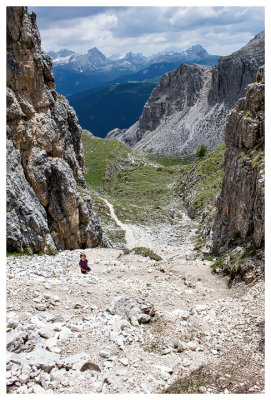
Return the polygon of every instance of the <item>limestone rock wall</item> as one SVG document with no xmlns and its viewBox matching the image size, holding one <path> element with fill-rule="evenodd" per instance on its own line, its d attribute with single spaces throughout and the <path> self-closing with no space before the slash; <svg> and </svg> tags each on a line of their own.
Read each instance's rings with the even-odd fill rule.
<svg viewBox="0 0 271 400">
<path fill-rule="evenodd" d="M 176 70 L 169 72 L 164 75 L 146 103 L 138 121 L 125 131 L 113 131 L 109 133 L 108 138 L 117 138 L 125 143 L 138 149 L 168 156 L 174 156 L 195 154 L 201 144 L 205 144 L 209 149 L 213 149 L 224 142 L 224 134 L 227 117 L 231 110 L 239 99 L 245 95 L 245 89 L 248 84 L 255 81 L 258 68 L 264 64 L 264 32 L 261 32 L 238 52 L 226 57 L 221 57 L 217 66 L 211 67 L 200 65 L 180 65 Z"/>
<path fill-rule="evenodd" d="M 263 246 L 264 242 L 264 92 L 264 67 L 260 67 L 256 82 L 252 84 L 248 85 L 245 98 L 240 99 L 237 106 L 228 118 L 225 134 L 226 148 L 224 159 L 224 177 L 222 185 L 221 193 L 217 200 L 217 213 L 213 228 L 213 251 L 217 253 L 221 253 L 234 246 L 246 243 L 247 242 L 259 248 Z"/>
<path fill-rule="evenodd" d="M 30 247 L 35 251 L 51 252 L 57 249 L 70 249 L 103 245 L 103 234 L 97 217 L 92 211 L 91 197 L 80 195 L 78 188 L 85 186 L 83 149 L 81 141 L 81 128 L 74 110 L 63 97 L 56 93 L 51 61 L 50 57 L 42 53 L 40 35 L 37 27 L 35 14 L 29 15 L 26 7 L 7 7 L 7 247 L 9 251 L 21 251 L 26 247 Z"/>
<path fill-rule="evenodd" d="M 233 108 L 238 100 L 245 95 L 247 85 L 255 81 L 258 69 L 264 64 L 265 60 L 264 44 L 265 42 L 264 32 L 260 32 L 246 45 L 238 51 L 228 56 L 219 58 L 217 67 L 214 66 L 212 80 L 212 87 L 208 95 L 208 101 L 211 106 L 222 102 L 230 108 Z"/>
</svg>

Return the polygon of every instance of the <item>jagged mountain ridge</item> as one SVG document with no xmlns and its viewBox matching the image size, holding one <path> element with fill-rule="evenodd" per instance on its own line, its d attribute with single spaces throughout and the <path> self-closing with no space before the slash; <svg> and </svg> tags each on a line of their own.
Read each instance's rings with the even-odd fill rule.
<svg viewBox="0 0 271 400">
<path fill-rule="evenodd" d="M 244 96 L 247 84 L 255 81 L 258 68 L 264 63 L 264 32 L 261 32 L 237 53 L 230 56 L 220 58 L 218 66 L 210 67 L 198 65 L 181 65 L 175 70 L 164 75 L 146 103 L 141 116 L 138 121 L 125 132 L 120 133 L 116 130 L 108 133 L 107 138 L 116 138 L 134 147 L 139 149 L 169 156 L 192 154 L 204 143 L 210 150 L 224 142 L 224 132 L 227 116 L 240 97 Z"/>
<path fill-rule="evenodd" d="M 91 49 L 90 48 L 86 54 L 80 54 L 67 49 L 62 49 L 56 52 L 50 50 L 47 54 L 51 56 L 53 61 L 53 65 L 55 66 L 63 64 L 69 64 L 69 67 L 80 72 L 84 70 L 106 66 L 108 70 L 115 65 L 120 65 L 126 62 L 127 68 L 134 69 L 137 67 L 141 67 L 145 65 L 150 65 L 155 63 L 175 61 L 176 62 L 183 62 L 200 61 L 206 58 L 212 58 L 217 61 L 217 55 L 210 55 L 201 45 L 197 44 L 184 51 L 178 52 L 161 52 L 148 57 L 138 53 L 129 52 L 124 56 L 116 58 L 106 57 L 100 50 L 95 47 Z"/>
<path fill-rule="evenodd" d="M 63 49 L 57 52 L 47 52 L 53 59 L 53 70 L 55 78 L 57 90 L 61 93 L 67 96 L 71 94 L 105 85 L 119 82 L 140 81 L 148 79 L 161 77 L 164 73 L 174 69 L 182 63 L 186 63 L 190 64 L 195 62 L 208 65 L 214 65 L 217 63 L 219 56 L 211 55 L 200 45 L 196 45 L 184 51 L 169 53 L 159 54 L 148 57 L 144 56 L 140 53 L 135 54 L 130 52 L 123 56 L 115 58 L 107 57 L 96 48 L 92 48 L 85 54 L 79 54 L 67 49 Z"/>
<path fill-rule="evenodd" d="M 97 215 L 92 212 L 92 201 L 89 196 L 80 194 L 78 187 L 84 187 L 84 160 L 81 139 L 81 128 L 74 110 L 63 97 L 57 95 L 50 57 L 42 53 L 40 36 L 36 23 L 36 14 L 29 15 L 26 7 L 7 7 L 7 245 L 8 251 L 22 251 L 25 247 L 30 251 L 51 253 L 58 249 L 71 249 L 104 245 L 103 233 Z"/>
</svg>

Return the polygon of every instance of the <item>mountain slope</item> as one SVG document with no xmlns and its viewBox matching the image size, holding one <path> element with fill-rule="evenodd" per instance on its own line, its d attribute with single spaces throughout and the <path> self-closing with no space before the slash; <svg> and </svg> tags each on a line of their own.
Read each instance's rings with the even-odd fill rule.
<svg viewBox="0 0 271 400">
<path fill-rule="evenodd" d="M 194 154 L 201 144 L 205 144 L 210 149 L 215 148 L 224 141 L 224 132 L 227 116 L 239 98 L 244 95 L 246 85 L 255 80 L 257 71 L 264 61 L 264 33 L 262 32 L 255 37 L 249 44 L 242 48 L 240 52 L 220 59 L 217 67 L 211 67 L 196 65 L 181 65 L 175 70 L 164 75 L 146 103 L 142 114 L 137 122 L 126 131 L 118 134 L 109 132 L 107 138 L 117 138 L 136 148 L 151 152 L 170 156 L 184 154 Z"/>
<path fill-rule="evenodd" d="M 112 129 L 117 127 L 121 129 L 127 128 L 138 119 L 142 111 L 144 105 L 155 85 L 150 83 L 137 82 L 139 83 L 129 83 L 117 85 L 112 85 L 104 88 L 91 90 L 76 94 L 68 98 L 71 104 L 76 111 L 81 125 L 95 134 L 96 136 L 103 137 Z"/>
</svg>

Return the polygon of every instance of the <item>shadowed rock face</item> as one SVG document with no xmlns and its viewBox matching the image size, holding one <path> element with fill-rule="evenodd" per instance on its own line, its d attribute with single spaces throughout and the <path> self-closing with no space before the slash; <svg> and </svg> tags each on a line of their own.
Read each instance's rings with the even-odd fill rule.
<svg viewBox="0 0 271 400">
<path fill-rule="evenodd" d="M 213 228 L 213 250 L 217 253 L 222 252 L 235 245 L 243 244 L 250 241 L 254 245 L 260 248 L 264 243 L 264 87 L 264 67 L 260 67 L 256 83 L 248 85 L 246 92 L 246 97 L 239 100 L 238 105 L 230 115 L 227 122 L 225 134 L 226 148 L 224 159 L 224 177 L 222 185 L 221 193 L 217 200 L 217 214 Z"/>
<path fill-rule="evenodd" d="M 258 68 L 264 64 L 264 32 L 261 32 L 239 51 L 227 57 L 220 57 L 218 66 L 212 67 L 200 65 L 181 65 L 175 70 L 165 74 L 151 94 L 138 121 L 125 131 L 112 131 L 106 136 L 110 139 L 116 138 L 136 148 L 169 156 L 175 156 L 193 154 L 204 143 L 209 149 L 213 149 L 224 142 L 224 133 L 227 116 L 238 100 L 245 95 L 245 89 L 248 84 L 255 81 Z"/>
<path fill-rule="evenodd" d="M 40 37 L 36 22 L 36 14 L 28 15 L 26 7 L 7 7 L 7 246 L 9 251 L 19 251 L 28 246 L 34 250 L 48 252 L 58 249 L 71 249 L 103 245 L 102 232 L 97 216 L 92 212 L 91 197 L 80 195 L 77 188 L 85 186 L 83 149 L 81 141 L 81 128 L 74 110 L 63 97 L 56 93 L 51 61 L 50 57 L 42 53 Z"/>
</svg>

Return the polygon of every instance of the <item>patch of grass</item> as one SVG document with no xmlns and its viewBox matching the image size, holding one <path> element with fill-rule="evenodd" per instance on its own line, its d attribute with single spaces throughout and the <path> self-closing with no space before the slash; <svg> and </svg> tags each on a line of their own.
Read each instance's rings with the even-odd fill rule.
<svg viewBox="0 0 271 400">
<path fill-rule="evenodd" d="M 223 177 L 223 157 L 225 145 L 221 145 L 214 151 L 208 154 L 201 159 L 197 164 L 195 170 L 195 174 L 199 176 L 199 183 L 197 188 L 197 192 L 192 205 L 196 212 L 205 208 L 210 202 L 214 200 L 220 189 Z"/>
<path fill-rule="evenodd" d="M 189 170 L 183 172 L 176 189 L 185 202 L 189 198 L 191 203 L 190 204 L 193 208 L 196 216 L 213 202 L 220 189 L 223 177 L 223 156 L 225 148 L 224 143 L 212 151 L 207 154 L 199 160 L 195 162 Z"/>
<path fill-rule="evenodd" d="M 223 255 L 218 256 L 214 262 L 210 267 L 213 271 L 214 272 L 218 269 L 224 270 L 223 269 L 224 263 L 226 258 L 226 254 L 221 254 Z"/>
<path fill-rule="evenodd" d="M 48 245 L 46 252 L 46 254 L 51 255 L 55 255 L 57 253 L 54 249 L 49 246 Z"/>
<path fill-rule="evenodd" d="M 171 394 L 192 393 L 201 393 L 200 387 L 207 387 L 212 378 L 211 374 L 205 370 L 206 369 L 202 366 L 196 370 L 192 371 L 188 376 L 181 378 L 177 380 L 161 393 L 166 394 Z"/>
<path fill-rule="evenodd" d="M 140 165 L 128 170 L 124 168 L 114 174 L 108 182 L 106 189 L 111 198 L 114 205 L 115 211 L 119 219 L 135 223 L 144 223 L 151 220 L 161 220 L 161 217 L 170 203 L 173 197 L 173 186 L 179 174 L 176 169 L 165 167 L 160 167 L 156 168 L 148 165 Z"/>
<path fill-rule="evenodd" d="M 66 100 L 65 96 L 63 96 L 63 95 L 58 93 L 57 96 L 57 100 L 58 102 L 62 102 Z"/>
<path fill-rule="evenodd" d="M 150 249 L 145 247 L 137 247 L 129 250 L 125 250 L 124 253 L 125 254 L 133 254 L 140 255 L 146 257 L 148 257 L 156 261 L 161 261 L 162 259 L 162 257 L 161 257 Z"/>
<path fill-rule="evenodd" d="M 19 252 L 7 252 L 6 255 L 7 257 L 11 257 L 11 256 L 15 257 L 19 257 L 29 255 L 33 256 L 32 255 L 34 254 L 33 249 L 29 246 L 25 246 L 27 247 L 23 248 L 23 251 Z M 40 255 L 40 253 L 37 253 L 37 255 Z M 41 255 L 43 254 L 42 252 Z"/>
<path fill-rule="evenodd" d="M 195 156 L 193 155 L 181 157 L 169 157 L 161 155 L 147 154 L 146 157 L 148 160 L 159 163 L 163 166 L 167 167 L 180 165 L 185 166 L 191 166 L 194 160 L 195 160 Z"/>
<path fill-rule="evenodd" d="M 253 246 L 239 249 L 232 251 L 230 251 L 221 255 L 219 255 L 211 266 L 210 266 L 213 272 L 217 272 L 221 271 L 225 275 L 229 276 L 228 286 L 231 287 L 233 281 L 240 273 L 240 268 L 243 262 L 252 257 L 257 253 L 257 248 Z"/>
</svg>

